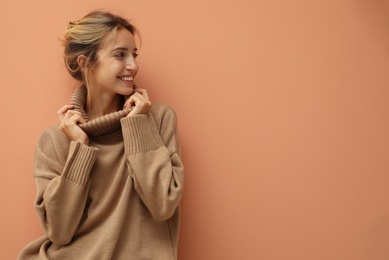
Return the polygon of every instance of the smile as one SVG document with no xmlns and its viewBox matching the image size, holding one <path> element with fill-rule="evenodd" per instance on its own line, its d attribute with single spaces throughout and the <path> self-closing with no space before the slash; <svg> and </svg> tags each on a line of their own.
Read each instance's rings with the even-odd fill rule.
<svg viewBox="0 0 389 260">
<path fill-rule="evenodd" d="M 131 82 L 129 81 L 133 81 L 133 77 L 129 76 L 124 76 L 122 77 L 117 77 L 120 79 L 124 81 Z"/>
</svg>

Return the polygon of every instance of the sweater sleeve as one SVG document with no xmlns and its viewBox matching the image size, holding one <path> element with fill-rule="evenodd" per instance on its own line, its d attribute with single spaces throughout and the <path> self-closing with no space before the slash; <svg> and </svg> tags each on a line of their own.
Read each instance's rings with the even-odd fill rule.
<svg viewBox="0 0 389 260">
<path fill-rule="evenodd" d="M 96 158 L 97 149 L 89 147 L 78 142 L 70 142 L 67 158 L 62 166 L 57 151 L 62 149 L 54 142 L 52 134 L 44 131 L 36 147 L 35 156 L 35 180 L 37 188 L 37 195 L 35 201 L 35 205 L 39 220 L 43 229 L 48 237 L 54 244 L 61 245 L 68 244 L 72 239 L 82 219 L 87 199 L 90 183 L 89 175 Z"/>
<path fill-rule="evenodd" d="M 162 114 L 159 130 L 157 127 L 152 114 L 143 114 L 121 119 L 122 128 L 125 148 L 125 152 L 129 168 L 130 174 L 134 180 L 135 189 L 150 212 L 155 219 L 161 221 L 168 219 L 173 215 L 178 206 L 183 193 L 184 175 L 184 168 L 180 158 L 180 154 L 175 113 L 169 106 Z"/>
</svg>

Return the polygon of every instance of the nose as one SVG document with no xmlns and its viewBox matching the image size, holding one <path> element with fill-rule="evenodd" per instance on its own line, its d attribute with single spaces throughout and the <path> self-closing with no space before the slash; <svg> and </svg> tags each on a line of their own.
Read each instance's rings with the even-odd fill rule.
<svg viewBox="0 0 389 260">
<path fill-rule="evenodd" d="M 127 70 L 136 71 L 138 70 L 138 65 L 134 57 L 132 56 L 131 56 L 126 59 L 125 67 Z"/>
</svg>

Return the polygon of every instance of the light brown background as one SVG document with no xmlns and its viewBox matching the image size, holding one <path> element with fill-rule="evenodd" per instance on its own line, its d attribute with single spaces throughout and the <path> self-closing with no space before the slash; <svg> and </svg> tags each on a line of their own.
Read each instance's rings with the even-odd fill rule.
<svg viewBox="0 0 389 260">
<path fill-rule="evenodd" d="M 148 89 L 153 100 L 166 102 L 174 107 L 179 117 L 180 134 L 186 171 L 186 189 L 182 204 L 182 223 L 179 259 L 190 260 L 261 259 L 267 260 L 389 259 L 389 72 L 389 3 L 385 0 L 298 0 L 294 1 L 274 0 L 203 0 L 189 1 L 167 0 L 54 1 L 50 0 L 24 1 L 8 1 L 0 9 L 1 34 L 0 159 L 1 236 L 0 259 L 14 259 L 24 245 L 42 234 L 33 207 L 35 192 L 32 168 L 34 146 L 42 129 L 56 123 L 56 111 L 68 101 L 75 84 L 67 75 L 62 60 L 62 48 L 58 40 L 63 34 L 68 21 L 78 19 L 93 9 L 105 8 L 131 18 L 143 34 L 143 45 L 139 56 L 140 70 L 137 84 Z"/>
</svg>

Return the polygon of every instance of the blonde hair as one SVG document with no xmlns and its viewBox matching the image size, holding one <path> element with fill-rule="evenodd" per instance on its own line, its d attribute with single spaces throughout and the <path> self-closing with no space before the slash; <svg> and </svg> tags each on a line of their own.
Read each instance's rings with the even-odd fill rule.
<svg viewBox="0 0 389 260">
<path fill-rule="evenodd" d="M 109 37 L 114 37 L 119 28 L 126 28 L 131 34 L 136 35 L 140 38 L 140 33 L 136 28 L 125 19 L 121 17 L 108 12 L 95 11 L 88 14 L 78 21 L 70 22 L 62 42 L 64 47 L 64 60 L 68 71 L 73 78 L 82 82 L 88 86 L 88 82 L 86 74 L 84 75 L 78 62 L 78 56 L 83 55 L 87 58 L 85 64 L 84 63 L 85 68 L 89 68 L 97 62 L 97 52 L 105 40 Z"/>
</svg>

